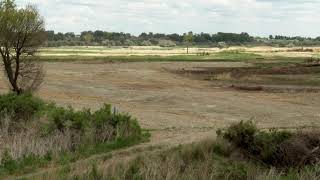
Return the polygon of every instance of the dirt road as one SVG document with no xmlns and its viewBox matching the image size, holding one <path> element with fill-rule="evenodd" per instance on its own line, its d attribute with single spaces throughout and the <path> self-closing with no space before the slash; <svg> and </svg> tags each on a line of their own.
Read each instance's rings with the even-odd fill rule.
<svg viewBox="0 0 320 180">
<path fill-rule="evenodd" d="M 172 73 L 168 70 L 175 70 L 185 68 L 214 67 L 247 66 L 249 64 L 239 63 L 203 63 L 163 62 L 105 63 L 55 62 L 44 64 L 47 71 L 46 81 L 39 93 L 40 96 L 48 100 L 54 101 L 61 105 L 71 105 L 77 108 L 87 107 L 95 109 L 106 103 L 111 103 L 121 111 L 128 112 L 138 119 L 143 128 L 151 129 L 152 136 L 150 144 L 155 145 L 174 145 L 196 141 L 206 137 L 214 136 L 216 129 L 238 121 L 251 119 L 257 122 L 260 127 L 291 127 L 309 125 L 320 125 L 320 94 L 306 93 L 298 93 L 292 94 L 280 93 L 246 92 L 214 87 L 212 82 L 197 80 Z M 2 80 L 0 91 L 5 91 L 5 84 Z"/>
</svg>

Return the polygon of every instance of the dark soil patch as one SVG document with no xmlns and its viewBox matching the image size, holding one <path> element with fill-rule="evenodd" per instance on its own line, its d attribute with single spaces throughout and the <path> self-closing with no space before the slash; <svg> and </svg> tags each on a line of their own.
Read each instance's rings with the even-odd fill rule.
<svg viewBox="0 0 320 180">
<path fill-rule="evenodd" d="M 264 87 L 260 86 L 252 86 L 238 85 L 240 86 L 235 85 L 231 85 L 230 88 L 239 89 L 237 90 L 252 91 L 261 91 L 265 88 Z"/>
<path fill-rule="evenodd" d="M 225 73 L 231 73 L 232 76 L 236 78 L 240 78 L 241 76 L 250 75 L 276 75 L 274 74 L 281 75 L 290 75 L 305 74 L 309 74 L 320 73 L 320 67 L 312 65 L 293 65 L 285 67 L 277 67 L 276 65 L 273 67 L 264 67 L 266 68 L 260 67 L 230 67 L 232 68 L 224 67 L 200 67 L 192 70 L 188 70 L 184 69 L 179 72 L 185 74 L 207 75 L 215 75 Z"/>
<path fill-rule="evenodd" d="M 215 85 L 232 88 L 237 90 L 254 91 L 260 91 L 285 92 L 289 91 L 308 92 L 320 92 L 320 88 L 318 88 L 320 84 L 320 66 L 318 66 L 318 63 L 309 63 L 305 62 L 307 63 L 295 64 L 267 63 L 260 63 L 253 67 L 199 67 L 191 69 L 183 69 L 177 72 L 179 74 L 188 76 L 193 78 L 212 81 L 217 83 Z M 218 76 L 222 74 L 222 78 Z"/>
</svg>

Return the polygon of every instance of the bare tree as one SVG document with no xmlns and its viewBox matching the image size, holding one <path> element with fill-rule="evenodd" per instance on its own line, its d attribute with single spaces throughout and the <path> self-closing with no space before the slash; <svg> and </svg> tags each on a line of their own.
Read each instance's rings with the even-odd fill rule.
<svg viewBox="0 0 320 180">
<path fill-rule="evenodd" d="M 18 9 L 14 1 L 15 0 L 4 0 L 0 2 L 0 52 L 5 74 L 11 87 L 13 92 L 20 94 L 27 91 L 35 91 L 40 85 L 44 76 L 43 68 L 40 64 L 36 62 L 35 53 L 39 47 L 43 44 L 46 38 L 45 33 L 44 22 L 36 8 L 32 6 L 28 6 Z"/>
</svg>

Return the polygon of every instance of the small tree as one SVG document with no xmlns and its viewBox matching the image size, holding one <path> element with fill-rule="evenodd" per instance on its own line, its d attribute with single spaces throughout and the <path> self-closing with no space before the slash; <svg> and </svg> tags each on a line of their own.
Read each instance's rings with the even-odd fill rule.
<svg viewBox="0 0 320 180">
<path fill-rule="evenodd" d="M 36 8 L 32 6 L 27 6 L 24 8 L 18 9 L 14 0 L 4 0 L 0 2 L 0 53 L 5 73 L 13 92 L 20 94 L 26 91 L 34 91 L 41 85 L 44 75 L 43 69 L 41 65 L 35 61 L 35 53 L 40 46 L 44 43 L 46 38 L 44 25 L 44 21 L 40 16 Z"/>
<path fill-rule="evenodd" d="M 86 32 L 82 34 L 81 37 L 86 43 L 87 45 L 91 45 L 91 43 L 94 39 L 93 33 L 91 32 Z"/>
<path fill-rule="evenodd" d="M 183 38 L 185 43 L 187 46 L 187 54 L 189 54 L 189 47 L 191 43 L 192 45 L 194 37 L 193 34 L 193 32 L 188 32 L 190 33 L 186 33 L 184 34 L 184 38 Z"/>
</svg>

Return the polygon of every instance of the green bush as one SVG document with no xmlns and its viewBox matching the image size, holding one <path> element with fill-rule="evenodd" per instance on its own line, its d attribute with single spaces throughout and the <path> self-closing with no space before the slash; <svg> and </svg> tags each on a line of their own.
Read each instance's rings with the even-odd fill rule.
<svg viewBox="0 0 320 180">
<path fill-rule="evenodd" d="M 228 141 L 241 150 L 249 157 L 254 157 L 254 159 L 258 160 L 268 165 L 276 165 L 277 161 L 277 153 L 280 144 L 284 142 L 293 136 L 293 134 L 289 132 L 283 131 L 279 131 L 275 129 L 272 129 L 268 131 L 262 131 L 257 128 L 255 124 L 251 121 L 246 122 L 242 121 L 240 123 L 232 125 L 224 131 L 218 130 L 217 135 Z"/>
<path fill-rule="evenodd" d="M 261 160 L 265 163 L 267 164 L 276 165 L 277 159 L 277 151 L 279 147 L 279 145 L 289 139 L 292 135 L 292 133 L 284 131 L 278 131 L 274 129 L 272 129 L 268 131 L 270 132 L 259 132 L 255 137 L 254 143 L 252 146 L 253 150 L 252 153 L 258 155 Z"/>
<path fill-rule="evenodd" d="M 93 113 L 88 109 L 80 111 L 76 111 L 70 107 L 67 109 L 59 107 L 53 107 L 48 114 L 49 123 L 49 127 L 46 127 L 49 133 L 55 132 L 57 130 L 63 132 L 69 130 L 73 132 L 78 132 L 82 135 L 93 135 L 93 139 L 97 142 L 104 142 L 117 139 L 115 138 L 128 138 L 137 137 L 141 136 L 141 129 L 136 119 L 134 119 L 130 116 L 126 114 L 117 113 L 117 114 L 112 113 L 111 109 L 111 105 L 105 104 L 102 108 Z"/>
<path fill-rule="evenodd" d="M 53 131 L 58 130 L 62 132 L 66 131 L 67 130 L 77 131 L 83 133 L 85 132 L 88 127 L 89 129 L 89 125 L 91 118 L 91 114 L 90 110 L 76 111 L 71 107 L 67 108 L 67 109 L 60 107 L 54 107 L 48 114 L 48 118 L 50 122 L 50 130 Z"/>
<path fill-rule="evenodd" d="M 232 125 L 222 134 L 221 134 L 221 132 L 216 133 L 221 136 L 222 135 L 223 137 L 225 139 L 233 143 L 238 147 L 242 148 L 243 149 L 250 149 L 254 143 L 256 132 L 257 134 L 258 130 L 254 123 L 251 121 L 246 121 L 248 122 L 241 121 L 240 123 Z"/>
<path fill-rule="evenodd" d="M 10 120 L 9 124 L 8 122 L 9 128 L 16 128 L 19 124 L 28 122 L 35 118 L 35 115 L 39 113 L 40 111 L 44 109 L 45 105 L 45 103 L 40 99 L 36 98 L 29 94 L 20 95 L 20 96 L 13 94 L 7 94 L 5 95 L 1 95 L 0 98 L 0 114 L 1 118 L 0 119 L 2 120 L 6 118 L 10 119 Z M 0 122 L 3 125 L 4 122 Z"/>
<path fill-rule="evenodd" d="M 116 126 L 116 122 L 113 122 L 112 114 L 111 105 L 109 105 L 105 104 L 104 106 L 93 114 L 93 124 L 96 129 L 102 129 L 105 124 L 108 123 L 114 127 Z"/>
<path fill-rule="evenodd" d="M 116 124 L 116 137 L 119 138 L 137 137 L 140 136 L 141 132 L 141 128 L 136 119 L 133 119 L 130 115 L 126 114 L 116 114 L 118 115 L 114 115 L 114 121 Z"/>
<path fill-rule="evenodd" d="M 95 141 L 99 142 L 103 142 L 107 141 L 116 137 L 116 132 L 117 122 L 116 122 L 111 110 L 111 105 L 109 105 L 105 104 L 102 108 L 95 112 L 92 116 L 92 126 L 94 130 L 94 137 Z"/>
<path fill-rule="evenodd" d="M 13 94 L 0 95 L 0 120 L 7 118 L 10 121 L 8 126 L 16 126 L 20 125 L 24 127 L 25 123 L 31 122 L 32 119 L 36 119 L 36 115 L 42 116 L 46 116 L 49 122 L 44 124 L 48 125 L 45 128 L 47 133 L 51 133 L 57 130 L 63 132 L 67 130 L 70 130 L 74 132 L 78 132 L 83 134 L 90 131 L 96 134 L 96 137 L 107 133 L 108 138 L 99 138 L 106 140 L 118 138 L 124 138 L 134 136 L 140 136 L 142 130 L 136 120 L 127 114 L 115 113 L 111 112 L 111 105 L 105 105 L 100 109 L 92 114 L 88 108 L 78 112 L 71 107 L 68 108 L 58 107 L 54 104 L 48 104 L 40 99 L 28 94 L 20 95 L 20 96 Z M 0 122 L 1 125 L 5 122 Z"/>
<path fill-rule="evenodd" d="M 26 94 L 18 96 L 14 94 L 9 94 L 5 95 L 1 95 L 0 98 L 0 112 L 3 113 L 7 113 L 11 115 L 12 115 L 13 120 L 29 120 L 38 112 L 43 108 L 45 103 L 41 100 L 32 96 L 33 95 L 27 94 Z"/>
</svg>

